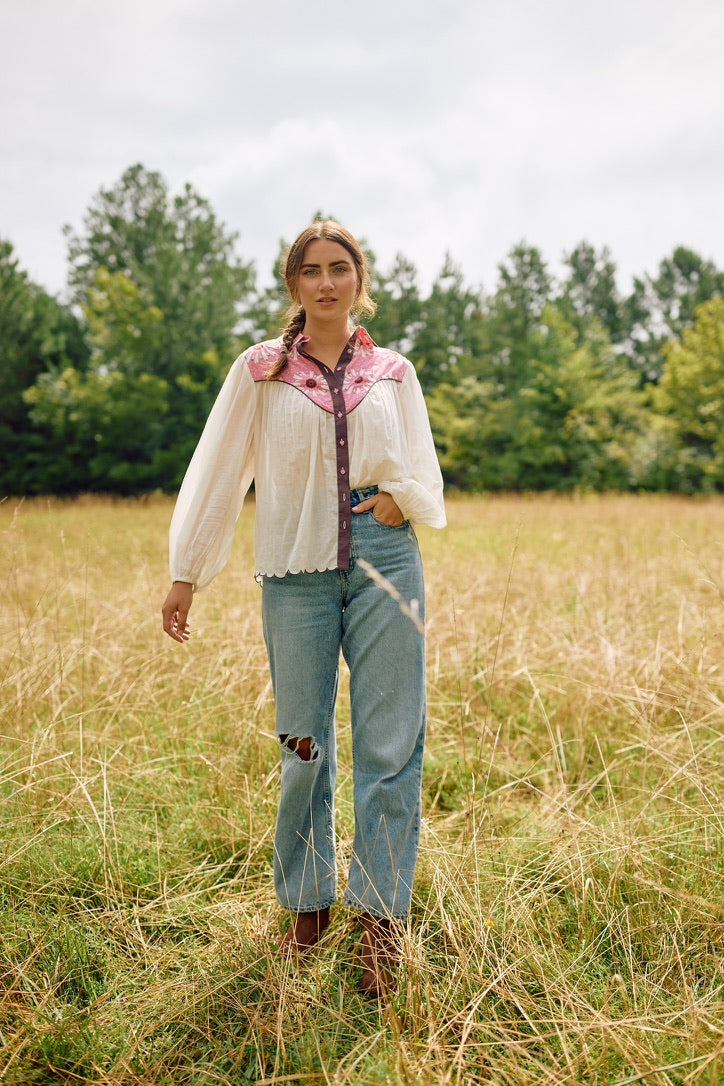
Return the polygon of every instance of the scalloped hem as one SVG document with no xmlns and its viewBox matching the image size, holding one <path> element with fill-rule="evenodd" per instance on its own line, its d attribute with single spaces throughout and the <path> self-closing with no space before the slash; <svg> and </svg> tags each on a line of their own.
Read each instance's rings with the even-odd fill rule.
<svg viewBox="0 0 724 1086">
<path fill-rule="evenodd" d="M 280 571 L 256 570 L 254 575 L 257 582 L 261 584 L 264 577 L 284 578 L 288 575 L 294 575 L 304 573 L 319 573 L 335 571 L 339 568 L 337 565 L 326 566 L 326 567 L 310 569 L 301 568 L 297 569 L 290 568 Z"/>
</svg>

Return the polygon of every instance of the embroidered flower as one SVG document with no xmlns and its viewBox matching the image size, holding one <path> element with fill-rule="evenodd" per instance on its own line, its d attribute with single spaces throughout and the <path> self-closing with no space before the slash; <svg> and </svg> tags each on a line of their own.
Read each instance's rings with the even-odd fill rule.
<svg viewBox="0 0 724 1086">
<path fill-rule="evenodd" d="M 291 371 L 285 378 L 286 382 L 302 389 L 313 388 L 323 383 L 320 378 L 319 371 L 311 366 L 306 366 L 297 364 Z"/>
<path fill-rule="evenodd" d="M 326 382 L 318 367 L 308 362 L 297 352 L 291 352 L 287 366 L 280 373 L 278 380 L 299 390 L 319 407 L 328 412 L 333 411 L 332 398 Z"/>
<path fill-rule="evenodd" d="M 374 367 L 367 367 L 363 368 L 352 363 L 346 370 L 343 383 L 343 393 L 349 393 L 353 392 L 359 395 L 364 395 L 372 386 L 378 378 Z"/>
</svg>

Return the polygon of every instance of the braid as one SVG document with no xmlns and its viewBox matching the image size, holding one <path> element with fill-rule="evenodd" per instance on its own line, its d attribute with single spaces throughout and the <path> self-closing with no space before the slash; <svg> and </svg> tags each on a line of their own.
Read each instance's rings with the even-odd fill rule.
<svg viewBox="0 0 724 1086">
<path fill-rule="evenodd" d="M 288 352 L 297 336 L 302 330 L 305 324 L 306 316 L 304 308 L 300 306 L 292 308 L 290 318 L 283 332 L 281 352 L 267 374 L 267 379 L 275 379 L 287 365 Z"/>
</svg>

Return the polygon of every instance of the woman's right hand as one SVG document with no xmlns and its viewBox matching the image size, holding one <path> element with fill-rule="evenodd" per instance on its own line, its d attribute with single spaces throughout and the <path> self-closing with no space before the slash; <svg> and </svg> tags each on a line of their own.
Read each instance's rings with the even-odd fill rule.
<svg viewBox="0 0 724 1086">
<path fill-rule="evenodd" d="M 174 640 L 181 643 L 188 641 L 190 634 L 190 628 L 188 624 L 188 615 L 193 599 L 193 584 L 175 580 L 167 596 L 162 609 L 164 631 Z"/>
</svg>

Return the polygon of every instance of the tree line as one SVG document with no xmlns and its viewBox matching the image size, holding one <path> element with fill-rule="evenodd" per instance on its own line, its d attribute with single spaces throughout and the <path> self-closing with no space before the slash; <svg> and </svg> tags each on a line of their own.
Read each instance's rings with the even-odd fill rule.
<svg viewBox="0 0 724 1086">
<path fill-rule="evenodd" d="M 415 363 L 427 402 L 446 484 L 465 490 L 666 490 L 695 493 L 724 491 L 724 272 L 692 250 L 678 246 L 653 274 L 636 277 L 628 294 L 619 293 L 612 254 L 583 242 L 562 258 L 562 272 L 554 277 L 537 247 L 517 244 L 499 265 L 497 283 L 491 293 L 469 285 L 449 255 L 429 290 L 422 291 L 415 266 L 402 254 L 384 271 L 368 247 L 378 313 L 366 326 L 377 342 L 400 350 Z M 133 494 L 177 488 L 213 401 L 233 358 L 250 343 L 278 335 L 287 303 L 277 261 L 271 286 L 258 288 L 253 265 L 236 254 L 236 238 L 190 184 L 173 196 L 162 175 L 137 164 L 93 198 L 78 232 L 68 227 L 68 299 L 52 298 L 22 270 L 10 241 L 0 239 L 0 495 L 69 494 L 87 491 Z"/>
</svg>

